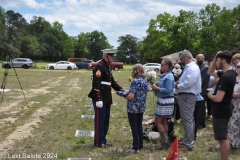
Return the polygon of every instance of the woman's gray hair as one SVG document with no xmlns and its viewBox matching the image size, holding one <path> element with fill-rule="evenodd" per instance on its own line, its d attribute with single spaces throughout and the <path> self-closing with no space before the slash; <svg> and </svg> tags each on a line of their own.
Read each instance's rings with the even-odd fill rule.
<svg viewBox="0 0 240 160">
<path fill-rule="evenodd" d="M 188 57 L 192 59 L 193 59 L 193 57 L 190 51 L 188 50 L 184 50 L 179 52 L 179 56 L 182 55 L 184 57 Z"/>
</svg>

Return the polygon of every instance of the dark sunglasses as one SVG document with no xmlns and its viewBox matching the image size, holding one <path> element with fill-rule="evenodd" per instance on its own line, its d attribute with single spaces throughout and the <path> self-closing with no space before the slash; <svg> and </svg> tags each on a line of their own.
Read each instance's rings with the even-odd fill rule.
<svg viewBox="0 0 240 160">
<path fill-rule="evenodd" d="M 182 61 L 185 57 L 180 58 L 179 56 L 179 60 Z"/>
<path fill-rule="evenodd" d="M 235 66 L 235 68 L 238 68 L 236 69 L 240 68 L 240 66 Z"/>
</svg>

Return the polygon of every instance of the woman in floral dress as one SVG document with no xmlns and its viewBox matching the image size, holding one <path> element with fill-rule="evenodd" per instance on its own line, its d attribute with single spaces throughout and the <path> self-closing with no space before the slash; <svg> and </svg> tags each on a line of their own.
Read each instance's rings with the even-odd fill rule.
<svg viewBox="0 0 240 160">
<path fill-rule="evenodd" d="M 142 148 L 143 150 L 143 130 L 142 125 L 143 113 L 145 112 L 146 106 L 146 101 L 148 89 L 148 83 L 145 77 L 144 69 L 142 65 L 140 64 L 135 64 L 132 69 L 132 76 L 134 79 L 132 80 L 130 88 L 128 93 L 126 97 L 124 97 L 128 100 L 127 103 L 127 108 L 126 108 L 128 116 L 129 123 L 132 131 L 132 135 L 133 139 L 132 148 L 127 150 L 126 152 L 134 153 L 138 153 Z"/>
<path fill-rule="evenodd" d="M 233 109 L 232 116 L 230 119 L 228 126 L 228 131 L 230 143 L 231 149 L 235 149 L 240 148 L 240 62 L 235 66 L 236 68 L 236 73 L 239 75 L 236 78 L 236 84 L 235 84 L 233 96 L 232 103 L 234 107 Z"/>
</svg>

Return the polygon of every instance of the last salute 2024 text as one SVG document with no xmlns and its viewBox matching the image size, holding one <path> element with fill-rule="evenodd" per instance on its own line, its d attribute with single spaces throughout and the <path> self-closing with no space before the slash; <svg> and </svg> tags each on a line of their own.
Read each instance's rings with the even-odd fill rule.
<svg viewBox="0 0 240 160">
<path fill-rule="evenodd" d="M 57 158 L 57 153 L 40 153 L 36 154 L 30 153 L 21 153 L 17 154 L 8 154 L 4 155 L 7 156 L 4 158 L 17 159 L 15 158 L 29 159 L 42 158 L 46 158 L 50 159 L 53 158 L 51 159 Z"/>
</svg>

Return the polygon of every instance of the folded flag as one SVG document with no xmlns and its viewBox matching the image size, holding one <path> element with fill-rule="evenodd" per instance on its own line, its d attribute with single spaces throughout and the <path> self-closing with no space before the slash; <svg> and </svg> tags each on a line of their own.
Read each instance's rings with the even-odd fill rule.
<svg viewBox="0 0 240 160">
<path fill-rule="evenodd" d="M 124 97 L 128 96 L 130 92 L 121 91 L 117 91 L 116 94 L 120 96 Z"/>
</svg>

